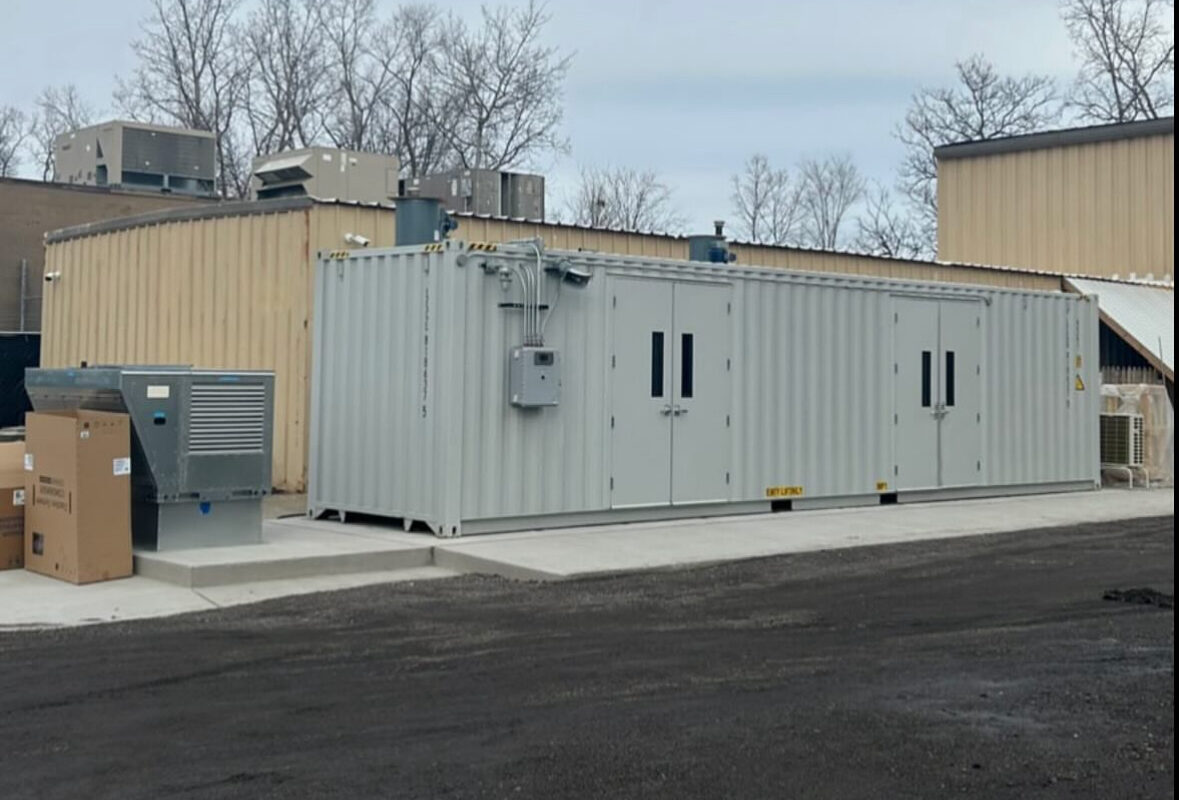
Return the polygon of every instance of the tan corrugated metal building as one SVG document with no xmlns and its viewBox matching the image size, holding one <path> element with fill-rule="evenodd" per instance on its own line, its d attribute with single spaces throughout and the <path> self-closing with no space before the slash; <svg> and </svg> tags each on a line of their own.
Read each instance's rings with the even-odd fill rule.
<svg viewBox="0 0 1179 800">
<path fill-rule="evenodd" d="M 1174 279 L 1174 118 L 1064 130 L 991 140 L 951 144 L 935 149 L 938 168 L 938 255 L 947 261 L 1002 265 L 1101 277 Z"/>
<path fill-rule="evenodd" d="M 43 303 L 42 365 L 50 367 L 92 363 L 180 363 L 209 368 L 264 368 L 276 371 L 274 482 L 279 489 L 298 491 L 305 487 L 313 278 L 317 251 L 345 248 L 344 233 L 362 234 L 377 248 L 394 244 L 394 211 L 387 207 L 321 201 L 303 197 L 155 213 L 58 230 L 47 238 L 46 269 L 61 276 L 46 287 Z M 1060 291 L 1061 277 L 1053 274 L 734 243 L 739 264 Z M 685 259 L 688 254 L 687 238 L 461 215 L 456 240 L 495 242 L 538 236 L 552 249 L 583 249 L 616 254 Z"/>
<path fill-rule="evenodd" d="M 123 191 L 107 187 L 87 186 L 5 177 L 0 177 L 0 331 L 38 331 L 40 326 L 44 241 L 47 232 L 69 226 L 177 207 L 207 206 L 213 201 L 203 198 L 144 191 Z"/>
</svg>

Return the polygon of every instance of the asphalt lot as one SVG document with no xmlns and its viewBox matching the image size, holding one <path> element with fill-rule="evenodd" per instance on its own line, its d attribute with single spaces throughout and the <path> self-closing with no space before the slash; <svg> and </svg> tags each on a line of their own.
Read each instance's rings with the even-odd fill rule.
<svg viewBox="0 0 1179 800">
<path fill-rule="evenodd" d="M 1174 626 L 1172 609 L 1103 600 L 1105 590 L 1149 587 L 1174 595 L 1174 517 L 786 556 L 714 567 L 542 585 L 472 577 L 305 596 L 221 611 L 76 629 L 0 634 L 0 798 L 215 798 L 304 797 L 581 798 L 1173 797 L 1174 791 Z"/>
</svg>

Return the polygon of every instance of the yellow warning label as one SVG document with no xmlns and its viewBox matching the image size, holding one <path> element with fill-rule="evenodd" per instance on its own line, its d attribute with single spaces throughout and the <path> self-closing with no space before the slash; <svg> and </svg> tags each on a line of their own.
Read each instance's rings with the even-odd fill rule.
<svg viewBox="0 0 1179 800">
<path fill-rule="evenodd" d="M 473 242 L 469 244 L 469 250 L 474 251 L 496 251 L 498 247 L 497 243 Z"/>
<path fill-rule="evenodd" d="M 876 481 L 876 490 L 879 492 L 884 492 L 888 491 L 888 483 L 885 481 Z"/>
<path fill-rule="evenodd" d="M 428 253 L 435 252 L 441 252 L 444 248 L 443 243 L 433 243 L 425 245 L 424 252 Z"/>
<path fill-rule="evenodd" d="M 775 486 L 773 487 L 767 487 L 765 491 L 765 497 L 770 498 L 795 497 L 803 495 L 803 487 L 799 486 Z"/>
<path fill-rule="evenodd" d="M 1075 356 L 1075 368 L 1078 369 L 1082 368 L 1083 362 L 1082 355 L 1079 354 Z"/>
<path fill-rule="evenodd" d="M 1080 375 L 1077 375 L 1075 379 L 1075 391 L 1085 391 L 1085 385 Z"/>
<path fill-rule="evenodd" d="M 348 250 L 334 250 L 329 253 L 328 258 L 332 260 L 343 260 L 348 258 L 350 254 Z"/>
</svg>

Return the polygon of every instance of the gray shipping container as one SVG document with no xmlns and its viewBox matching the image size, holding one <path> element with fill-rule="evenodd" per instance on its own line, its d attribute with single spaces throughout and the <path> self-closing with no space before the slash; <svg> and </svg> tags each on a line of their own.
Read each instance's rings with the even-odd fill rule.
<svg viewBox="0 0 1179 800">
<path fill-rule="evenodd" d="M 1095 488 L 1098 483 L 1098 305 L 1089 297 L 629 257 L 449 241 L 444 244 L 326 254 L 319 260 L 315 296 L 309 492 L 310 515 L 364 513 L 426 523 L 438 536 L 633 520 Z M 525 288 L 539 273 L 539 309 Z"/>
</svg>

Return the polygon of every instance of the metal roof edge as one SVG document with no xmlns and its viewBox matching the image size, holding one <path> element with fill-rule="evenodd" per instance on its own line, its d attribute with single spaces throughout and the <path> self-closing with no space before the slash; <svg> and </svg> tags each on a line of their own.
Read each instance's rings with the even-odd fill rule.
<svg viewBox="0 0 1179 800">
<path fill-rule="evenodd" d="M 1166 118 L 1053 130 L 999 138 L 948 143 L 934 148 L 935 159 L 944 160 L 1002 154 L 1051 148 L 1174 134 L 1174 116 Z"/>
<path fill-rule="evenodd" d="M 308 208 L 322 202 L 310 197 L 297 197 L 248 201 L 228 201 L 206 206 L 183 207 L 150 212 L 67 227 L 48 232 L 45 236 L 46 243 L 51 244 L 73 239 L 132 228 L 182 221 L 274 213 Z"/>
</svg>

